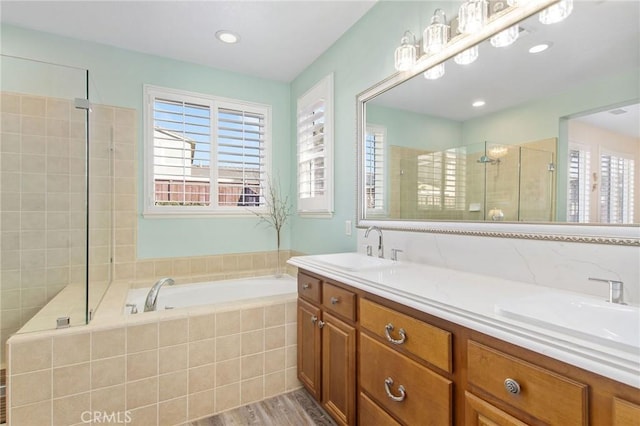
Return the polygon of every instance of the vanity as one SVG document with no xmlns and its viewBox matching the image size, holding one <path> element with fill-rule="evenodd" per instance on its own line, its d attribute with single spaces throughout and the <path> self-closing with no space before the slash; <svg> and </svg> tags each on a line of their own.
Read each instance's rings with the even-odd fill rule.
<svg viewBox="0 0 640 426">
<path fill-rule="evenodd" d="M 640 350 L 627 347 L 622 343 L 592 340 L 578 333 L 545 328 L 542 323 L 530 323 L 500 313 L 497 300 L 512 300 L 515 295 L 536 299 L 549 292 L 527 284 L 406 262 L 394 262 L 354 253 L 294 257 L 289 262 L 298 267 L 298 376 L 305 387 L 340 425 L 600 425 L 638 425 L 640 421 Z M 560 299 L 568 295 L 558 291 Z"/>
</svg>

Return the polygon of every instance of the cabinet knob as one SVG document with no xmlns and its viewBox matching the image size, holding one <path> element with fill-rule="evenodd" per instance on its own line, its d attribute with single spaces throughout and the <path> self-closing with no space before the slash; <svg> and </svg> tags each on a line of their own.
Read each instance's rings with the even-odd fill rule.
<svg viewBox="0 0 640 426">
<path fill-rule="evenodd" d="M 311 323 L 315 325 L 318 319 L 317 316 L 313 315 L 312 317 L 311 315 L 310 321 L 311 319 Z"/>
<path fill-rule="evenodd" d="M 333 305 L 337 304 L 338 302 L 339 304 L 339 299 L 336 297 L 331 297 L 330 299 L 330 303 Z"/>
<path fill-rule="evenodd" d="M 319 322 L 318 320 L 317 326 L 318 324 L 318 328 L 322 329 L 324 327 L 325 323 L 325 322 L 320 320 Z"/>
<path fill-rule="evenodd" d="M 394 327 L 392 323 L 388 323 L 385 327 L 385 335 L 388 341 L 393 344 L 398 345 L 403 344 L 406 340 L 406 333 L 404 329 L 401 327 L 399 331 L 398 329 L 398 334 L 400 335 L 400 339 L 395 339 L 392 337 L 390 333 L 394 330 Z"/>
<path fill-rule="evenodd" d="M 391 386 L 392 386 L 394 382 L 392 378 L 391 377 L 387 377 L 384 383 L 385 391 L 388 397 L 392 400 L 396 402 L 401 402 L 405 399 L 406 395 L 406 393 L 405 389 L 403 385 L 399 385 L 398 388 L 399 396 L 394 395 L 391 391 Z"/>
<path fill-rule="evenodd" d="M 505 389 L 510 393 L 513 394 L 519 394 L 521 390 L 521 388 L 519 384 L 516 380 L 509 378 L 507 378 L 504 382 Z"/>
<path fill-rule="evenodd" d="M 311 287 L 310 284 L 306 283 L 302 285 L 302 289 L 304 290 L 308 290 Z"/>
</svg>

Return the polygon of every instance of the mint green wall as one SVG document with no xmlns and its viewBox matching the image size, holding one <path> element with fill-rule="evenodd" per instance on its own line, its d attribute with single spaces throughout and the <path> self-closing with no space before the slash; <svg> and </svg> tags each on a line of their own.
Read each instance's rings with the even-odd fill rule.
<svg viewBox="0 0 640 426">
<path fill-rule="evenodd" d="M 143 188 L 142 103 L 143 83 L 272 105 L 273 122 L 272 139 L 274 148 L 273 167 L 284 188 L 289 188 L 291 143 L 290 130 L 290 101 L 289 84 L 251 77 L 184 62 L 134 52 L 103 45 L 61 37 L 11 26 L 2 25 L 1 44 L 3 54 L 89 69 L 90 75 L 90 101 L 96 103 L 137 109 L 140 118 L 138 155 L 139 161 L 138 188 Z M 203 255 L 260 251 L 275 249 L 275 239 L 272 229 L 257 224 L 257 218 L 250 216 L 246 218 L 148 219 L 138 215 L 138 258 Z M 281 247 L 289 249 L 290 241 L 288 228 Z M 142 212 L 142 194 L 139 190 L 139 212 Z"/>
<path fill-rule="evenodd" d="M 462 123 L 455 121 L 421 114 L 399 109 L 384 107 L 368 103 L 366 111 L 366 118 L 367 124 L 374 124 L 384 126 L 387 131 L 387 138 L 386 142 L 390 145 L 434 151 L 443 150 L 461 145 L 463 140 L 462 135 Z"/>
<path fill-rule="evenodd" d="M 442 7 L 449 15 L 457 5 L 453 2 L 421 2 L 383 1 L 378 3 L 317 60 L 291 83 L 292 126 L 291 135 L 295 134 L 295 107 L 297 98 L 328 74 L 334 71 L 335 157 L 335 213 L 331 219 L 294 218 L 292 232 L 292 249 L 311 254 L 315 253 L 349 251 L 356 250 L 356 239 L 355 228 L 351 236 L 345 235 L 345 221 L 350 220 L 355 225 L 356 195 L 356 95 L 395 72 L 393 65 L 393 54 L 405 30 L 409 29 L 419 35 L 429 22 L 435 8 Z M 292 163 L 296 159 L 295 143 L 291 152 Z"/>
</svg>

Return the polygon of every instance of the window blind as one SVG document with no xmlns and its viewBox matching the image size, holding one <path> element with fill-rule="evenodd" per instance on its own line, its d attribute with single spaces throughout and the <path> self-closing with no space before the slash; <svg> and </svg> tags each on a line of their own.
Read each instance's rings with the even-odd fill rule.
<svg viewBox="0 0 640 426">
<path fill-rule="evenodd" d="M 590 194 L 591 190 L 589 181 L 590 177 L 589 167 L 590 163 L 590 152 L 585 150 L 575 149 L 570 149 L 569 154 L 569 177 L 567 222 L 589 223 L 589 216 Z"/>
<path fill-rule="evenodd" d="M 153 139 L 153 168 L 155 191 L 155 205 L 209 205 L 211 134 L 211 111 L 209 106 L 169 99 L 156 98 L 153 103 L 154 134 Z"/>
<path fill-rule="evenodd" d="M 377 127 L 368 127 L 366 132 L 365 141 L 365 174 L 366 196 L 367 209 L 372 210 L 384 210 L 384 155 L 385 129 Z"/>
<path fill-rule="evenodd" d="M 634 160 L 617 154 L 602 154 L 600 157 L 600 170 L 601 174 L 600 185 L 600 221 L 605 223 L 628 224 L 633 223 L 634 211 L 634 183 L 635 167 Z"/>
<path fill-rule="evenodd" d="M 264 151 L 265 119 L 264 115 L 239 109 L 219 108 L 217 115 L 217 170 L 218 202 L 220 206 L 258 206 L 263 204 L 262 189 L 264 187 L 265 155 Z"/>
<path fill-rule="evenodd" d="M 325 99 L 319 99 L 298 112 L 298 197 L 303 199 L 324 195 L 326 189 L 325 184 L 327 178 L 325 164 L 326 149 L 325 142 Z"/>
<path fill-rule="evenodd" d="M 445 151 L 419 155 L 417 161 L 417 178 L 418 182 L 417 195 L 418 208 L 422 209 L 443 210 L 461 210 L 465 209 L 466 185 L 466 156 L 463 149 L 452 149 Z"/>
</svg>

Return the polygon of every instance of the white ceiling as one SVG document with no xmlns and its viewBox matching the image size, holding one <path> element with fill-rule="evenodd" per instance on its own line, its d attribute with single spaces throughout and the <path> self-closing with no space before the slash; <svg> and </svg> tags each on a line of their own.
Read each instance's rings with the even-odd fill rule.
<svg viewBox="0 0 640 426">
<path fill-rule="evenodd" d="M 353 1 L 241 1 L 94 1 L 2 1 L 0 3 L 0 21 L 4 23 L 55 34 L 109 45 L 273 80 L 288 82 L 296 77 L 338 39 L 375 4 L 375 0 Z M 226 45 L 215 39 L 215 33 L 222 29 L 234 31 L 241 36 L 240 44 Z"/>
</svg>

